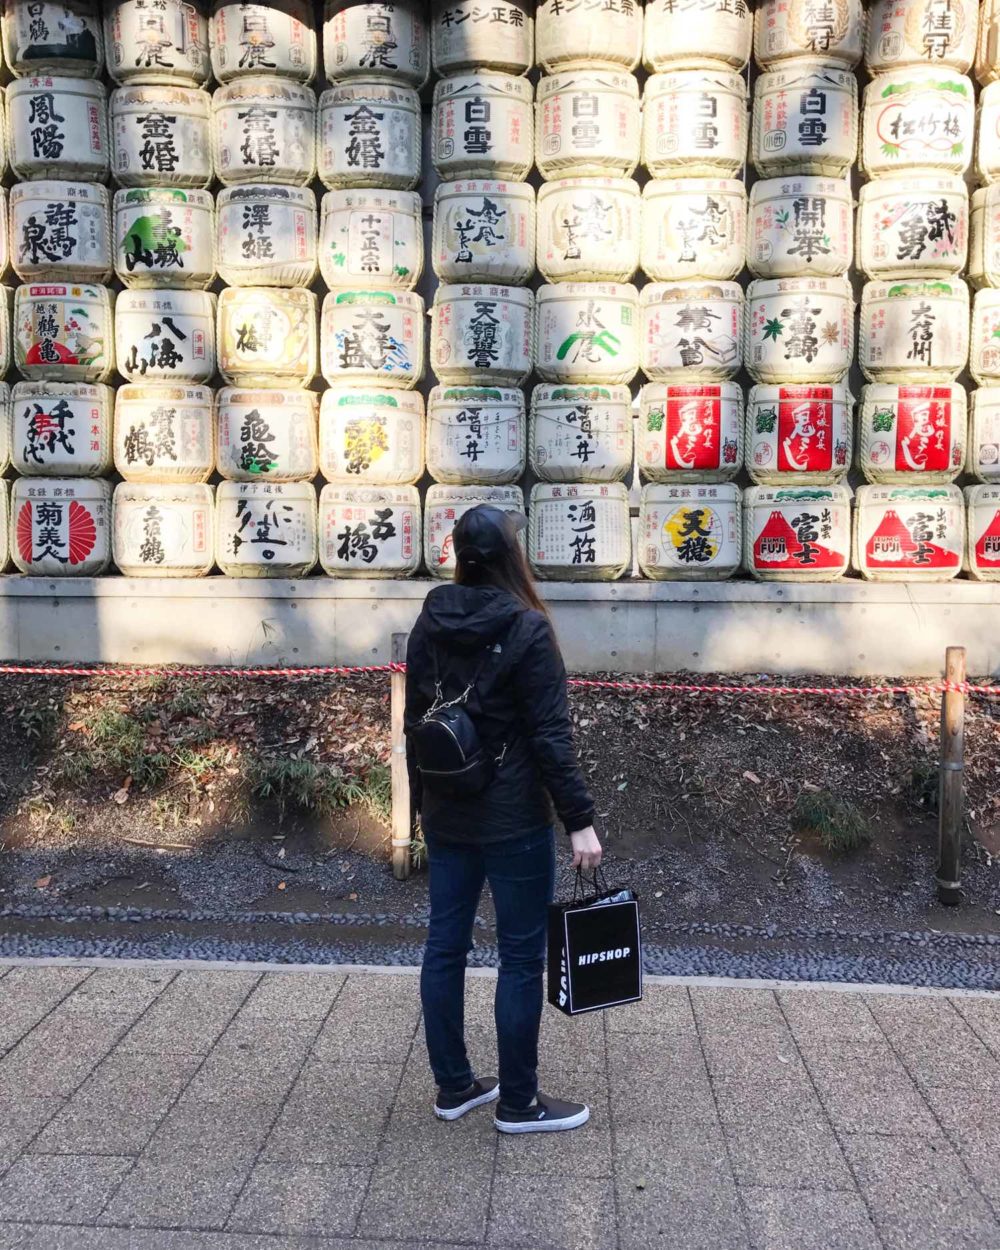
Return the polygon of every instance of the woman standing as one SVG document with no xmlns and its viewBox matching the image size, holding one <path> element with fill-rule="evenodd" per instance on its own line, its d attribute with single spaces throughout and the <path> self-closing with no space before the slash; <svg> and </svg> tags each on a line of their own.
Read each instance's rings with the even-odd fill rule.
<svg viewBox="0 0 1000 1250">
<path fill-rule="evenodd" d="M 441 1119 L 456 1120 L 474 1107 L 499 1099 L 494 1125 L 503 1133 L 571 1130 L 589 1119 L 588 1106 L 559 1100 L 537 1092 L 537 1067 L 548 906 L 553 895 L 555 868 L 553 805 L 571 840 L 574 866 L 592 870 L 603 854 L 593 826 L 594 805 L 576 759 L 568 706 L 565 668 L 544 606 L 537 594 L 518 535 L 525 518 L 482 504 L 462 515 L 455 528 L 456 582 L 430 591 L 408 642 L 405 725 L 409 736 L 439 698 L 457 700 L 468 689 L 464 705 L 493 764 L 491 778 L 480 793 L 459 797 L 423 780 L 408 736 L 408 762 L 414 807 L 420 812 L 430 867 L 430 926 L 420 982 L 429 1061 L 438 1086 L 434 1112 Z M 500 960 L 495 1002 L 500 1078 L 475 1078 L 464 1043 L 464 974 L 478 902 L 486 880 L 493 894 Z"/>
</svg>

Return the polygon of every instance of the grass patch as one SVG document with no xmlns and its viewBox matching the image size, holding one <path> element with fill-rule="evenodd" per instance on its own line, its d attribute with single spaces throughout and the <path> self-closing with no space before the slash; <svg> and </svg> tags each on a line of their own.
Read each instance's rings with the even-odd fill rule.
<svg viewBox="0 0 1000 1250">
<path fill-rule="evenodd" d="M 52 742 L 59 723 L 62 707 L 54 701 L 45 699 L 23 704 L 16 710 L 15 717 L 19 729 L 24 738 L 35 748 L 43 748 Z"/>
<path fill-rule="evenodd" d="M 800 832 L 817 836 L 827 850 L 843 854 L 852 853 L 871 843 L 873 832 L 869 820 L 856 805 L 835 795 L 827 790 L 801 792 L 795 802 L 792 814 L 793 827 Z"/>
<path fill-rule="evenodd" d="M 939 769 L 936 761 L 928 758 L 918 760 L 912 767 L 909 778 L 908 797 L 911 804 L 918 809 L 932 815 L 937 815 L 939 806 Z"/>
<path fill-rule="evenodd" d="M 83 740 L 80 746 L 68 749 L 55 767 L 56 776 L 70 785 L 79 785 L 93 777 L 107 777 L 121 780 L 131 776 L 133 784 L 141 788 L 152 789 L 164 784 L 170 769 L 170 757 L 163 752 L 147 750 L 145 746 L 145 729 L 140 719 L 115 709 L 102 709 L 83 720 Z"/>
<path fill-rule="evenodd" d="M 389 771 L 384 765 L 374 765 L 364 774 L 348 777 L 337 767 L 308 760 L 253 755 L 243 762 L 243 775 L 252 796 L 259 799 L 271 799 L 277 801 L 282 819 L 288 810 L 310 811 L 327 818 L 352 805 L 363 804 L 379 819 L 387 819 L 391 806 Z"/>
</svg>

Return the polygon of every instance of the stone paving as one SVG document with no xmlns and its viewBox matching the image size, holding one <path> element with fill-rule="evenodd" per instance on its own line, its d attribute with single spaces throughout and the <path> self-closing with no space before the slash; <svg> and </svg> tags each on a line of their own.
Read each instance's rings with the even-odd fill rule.
<svg viewBox="0 0 1000 1250">
<path fill-rule="evenodd" d="M 547 1008 L 543 1031 L 543 1089 L 589 1100 L 594 1116 L 586 1128 L 566 1135 L 499 1138 L 487 1107 L 452 1125 L 433 1120 L 415 976 L 364 972 L 219 970 L 124 964 L 116 966 L 15 965 L 0 971 L 0 1250 L 399 1250 L 403 1247 L 523 1247 L 527 1250 L 952 1250 L 1000 1250 L 1000 995 L 976 997 L 704 986 L 649 986 L 643 1004 L 570 1021 Z M 469 980 L 468 1035 L 483 1072 L 495 1071 L 490 977 Z"/>
</svg>

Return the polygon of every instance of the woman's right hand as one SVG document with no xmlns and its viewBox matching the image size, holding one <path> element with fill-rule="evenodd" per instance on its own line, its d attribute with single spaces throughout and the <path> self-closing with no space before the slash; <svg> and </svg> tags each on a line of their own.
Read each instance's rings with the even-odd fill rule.
<svg viewBox="0 0 1000 1250">
<path fill-rule="evenodd" d="M 592 871 L 597 868 L 601 861 L 603 853 L 601 845 L 592 825 L 586 828 L 575 832 L 570 835 L 573 852 L 572 867 L 586 871 Z"/>
</svg>

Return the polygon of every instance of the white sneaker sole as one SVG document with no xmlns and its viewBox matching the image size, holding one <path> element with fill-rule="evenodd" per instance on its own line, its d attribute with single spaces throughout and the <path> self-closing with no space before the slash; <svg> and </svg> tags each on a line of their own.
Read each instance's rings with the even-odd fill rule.
<svg viewBox="0 0 1000 1250">
<path fill-rule="evenodd" d="M 508 1122 L 495 1118 L 494 1123 L 497 1130 L 502 1133 L 513 1134 L 568 1131 L 580 1127 L 590 1119 L 590 1110 L 586 1106 L 581 1112 L 574 1116 L 559 1120 L 549 1120 Z"/>
<path fill-rule="evenodd" d="M 490 1091 L 466 1102 L 455 1108 L 447 1109 L 440 1108 L 435 1104 L 433 1109 L 436 1117 L 441 1120 L 448 1121 L 453 1121 L 458 1119 L 474 1108 L 496 1101 L 499 1096 L 499 1084 Z"/>
</svg>

